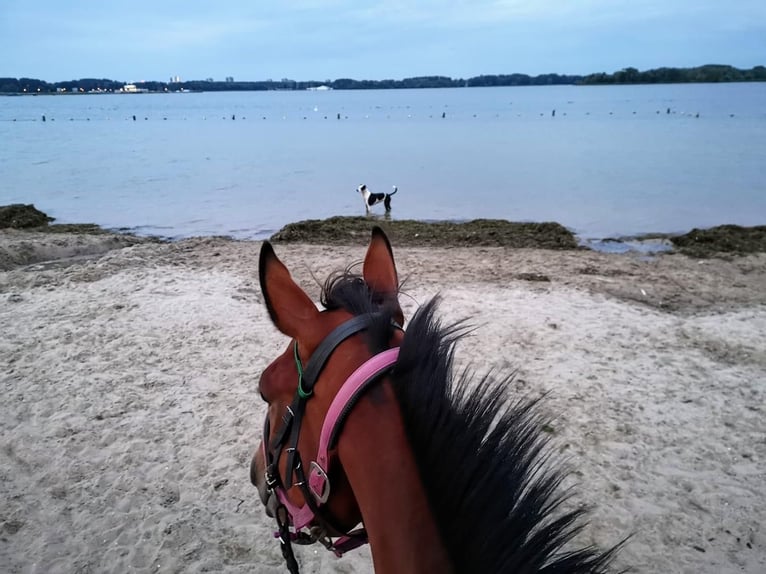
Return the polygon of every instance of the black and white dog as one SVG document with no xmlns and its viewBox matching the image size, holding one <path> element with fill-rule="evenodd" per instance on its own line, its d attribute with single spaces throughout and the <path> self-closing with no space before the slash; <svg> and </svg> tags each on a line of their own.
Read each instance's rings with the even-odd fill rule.
<svg viewBox="0 0 766 574">
<path fill-rule="evenodd" d="M 382 202 L 384 204 L 386 213 L 391 212 L 391 198 L 398 190 L 397 186 L 393 186 L 393 191 L 390 193 L 372 193 L 364 183 L 363 185 L 358 186 L 356 191 L 361 194 L 365 205 L 366 212 L 369 216 L 371 209 L 371 207 Z"/>
</svg>

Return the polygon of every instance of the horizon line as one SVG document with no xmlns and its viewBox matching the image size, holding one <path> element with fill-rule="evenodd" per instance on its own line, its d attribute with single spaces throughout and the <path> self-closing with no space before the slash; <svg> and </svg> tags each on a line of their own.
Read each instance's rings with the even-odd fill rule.
<svg viewBox="0 0 766 574">
<path fill-rule="evenodd" d="M 702 68 L 730 68 L 740 71 L 746 71 L 764 67 L 764 64 L 757 64 L 749 68 L 745 67 L 741 68 L 730 64 L 709 63 L 693 66 L 661 66 L 640 70 L 630 65 L 611 72 L 600 71 L 598 72 L 578 73 L 548 72 L 533 74 L 521 72 L 489 73 L 462 77 L 456 77 L 440 74 L 432 74 L 408 76 L 399 78 L 365 79 L 358 79 L 350 77 L 337 77 L 333 79 L 315 80 L 297 80 L 290 78 L 284 78 L 277 80 L 271 78 L 261 79 L 234 80 L 232 75 L 224 76 L 225 80 L 216 80 L 210 77 L 187 80 L 181 80 L 179 75 L 170 75 L 171 81 L 154 79 L 125 81 L 121 80 L 115 80 L 109 77 L 83 76 L 76 78 L 60 80 L 44 80 L 30 76 L 10 76 L 0 77 L 0 79 L 24 79 L 40 81 L 53 84 L 81 80 L 105 80 L 114 82 L 133 83 L 147 83 L 151 82 L 162 83 L 207 82 L 219 83 L 264 82 L 328 83 L 343 80 L 349 80 L 359 82 L 379 82 L 392 81 L 399 82 L 412 79 L 431 78 L 443 78 L 455 81 L 465 81 L 476 78 L 499 76 L 526 76 L 532 78 L 543 76 L 575 77 L 582 78 L 595 75 L 611 75 L 628 70 L 635 70 L 640 73 L 658 70 L 692 70 Z M 173 80 L 174 77 L 179 78 L 178 82 Z M 227 78 L 231 78 L 230 82 Z"/>
</svg>

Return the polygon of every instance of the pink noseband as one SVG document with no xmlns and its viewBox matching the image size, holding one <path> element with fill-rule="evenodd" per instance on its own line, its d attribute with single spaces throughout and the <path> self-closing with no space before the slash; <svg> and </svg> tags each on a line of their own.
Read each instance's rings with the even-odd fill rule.
<svg viewBox="0 0 766 574">
<path fill-rule="evenodd" d="M 330 486 L 328 475 L 330 458 L 329 451 L 334 447 L 346 417 L 367 386 L 396 363 L 399 353 L 399 348 L 392 348 L 375 355 L 360 366 L 347 378 L 334 398 L 323 422 L 317 454 L 314 460 L 310 463 L 308 471 L 308 489 L 315 499 L 315 505 L 317 509 L 326 502 L 330 494 Z M 289 514 L 294 532 L 297 532 L 311 524 L 315 517 L 314 512 L 308 503 L 298 507 L 289 501 L 285 489 L 278 487 L 274 489 L 278 498 Z M 366 536 L 343 536 L 334 543 L 331 549 L 339 556 L 343 553 L 366 542 Z M 262 445 L 266 456 L 266 440 Z"/>
</svg>

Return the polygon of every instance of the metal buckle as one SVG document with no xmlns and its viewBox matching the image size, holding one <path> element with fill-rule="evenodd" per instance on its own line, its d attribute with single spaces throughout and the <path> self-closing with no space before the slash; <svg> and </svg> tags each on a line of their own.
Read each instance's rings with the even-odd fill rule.
<svg viewBox="0 0 766 574">
<path fill-rule="evenodd" d="M 267 489 L 273 492 L 279 483 L 278 479 L 278 475 L 274 474 L 274 465 L 268 465 L 264 473 Z"/>
<path fill-rule="evenodd" d="M 327 474 L 317 462 L 311 460 L 309 472 L 308 488 L 320 504 L 325 504 L 330 494 L 330 483 Z M 313 482 L 314 474 L 322 480 L 323 487 L 321 493 L 319 493 L 314 489 Z"/>
</svg>

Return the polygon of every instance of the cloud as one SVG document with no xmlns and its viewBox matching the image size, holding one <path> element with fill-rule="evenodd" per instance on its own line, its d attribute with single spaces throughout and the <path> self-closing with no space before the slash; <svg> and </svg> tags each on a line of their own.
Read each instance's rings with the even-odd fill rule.
<svg viewBox="0 0 766 574">
<path fill-rule="evenodd" d="M 97 73 L 163 77 L 168 69 L 188 77 L 216 76 L 222 69 L 241 77 L 357 77 L 380 78 L 435 73 L 457 76 L 514 71 L 585 73 L 595 70 L 611 71 L 624 66 L 689 65 L 713 60 L 742 66 L 762 63 L 766 57 L 766 3 L 761 0 L 673 0 L 389 0 L 291 0 L 285 3 L 248 0 L 109 0 L 0 0 L 0 49 L 6 74 L 88 75 Z"/>
<path fill-rule="evenodd" d="M 381 2 L 334 2 L 335 7 L 343 10 L 346 16 L 359 22 L 448 29 L 460 29 L 486 27 L 492 28 L 521 25 L 554 25 L 561 28 L 595 27 L 610 24 L 623 26 L 638 22 L 657 21 L 673 22 L 682 29 L 685 20 L 699 14 L 705 14 L 709 26 L 715 27 L 721 22 L 733 22 L 738 26 L 759 19 L 766 22 L 766 3 L 761 0 L 739 0 L 736 7 L 718 0 L 622 0 L 492 0 L 457 0 L 449 2 L 438 0 L 423 0 L 417 1 L 396 0 Z"/>
</svg>

